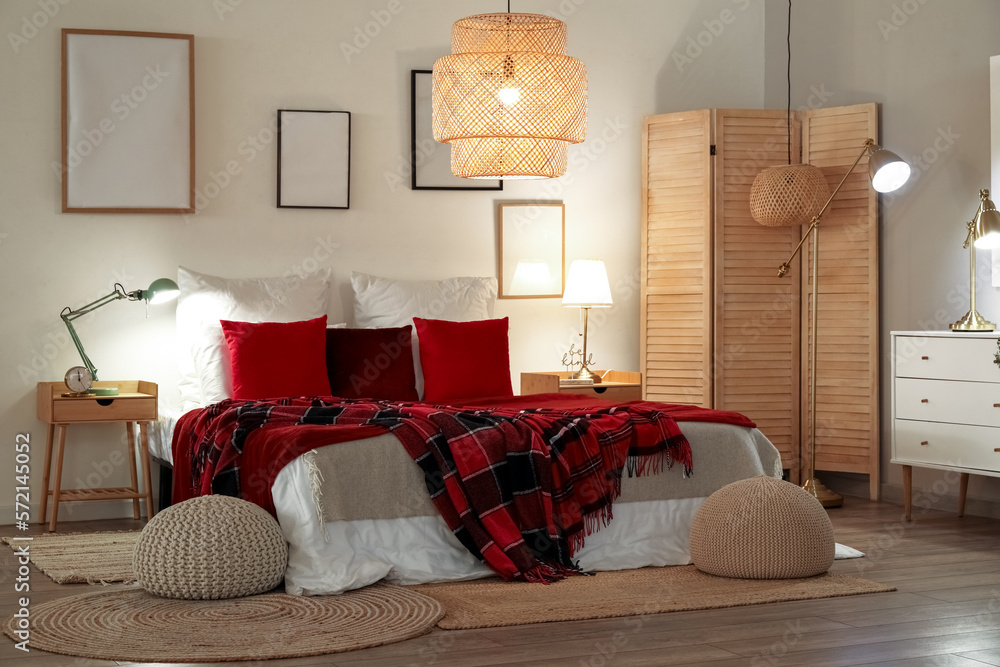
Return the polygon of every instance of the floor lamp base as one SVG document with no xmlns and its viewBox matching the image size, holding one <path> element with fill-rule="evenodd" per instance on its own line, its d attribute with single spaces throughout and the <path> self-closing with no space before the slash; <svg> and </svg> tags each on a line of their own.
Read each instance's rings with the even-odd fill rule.
<svg viewBox="0 0 1000 667">
<path fill-rule="evenodd" d="M 804 490 L 817 499 L 824 508 L 830 508 L 841 507 L 843 504 L 843 497 L 827 488 L 817 479 L 814 477 L 807 480 L 802 486 Z"/>
</svg>

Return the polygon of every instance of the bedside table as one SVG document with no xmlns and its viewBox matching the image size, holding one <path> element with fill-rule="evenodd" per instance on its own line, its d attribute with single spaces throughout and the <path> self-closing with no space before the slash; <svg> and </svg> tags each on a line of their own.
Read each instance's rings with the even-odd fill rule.
<svg viewBox="0 0 1000 667">
<path fill-rule="evenodd" d="M 641 372 L 616 371 L 593 371 L 599 375 L 603 375 L 604 379 L 601 384 L 587 385 L 560 386 L 560 380 L 568 377 L 574 373 L 567 371 L 554 371 L 538 373 L 521 373 L 520 394 L 525 395 L 544 393 L 560 393 L 585 395 L 600 399 L 620 402 L 642 400 L 642 389 Z"/>
<path fill-rule="evenodd" d="M 155 512 L 152 500 L 148 440 L 148 424 L 158 418 L 156 383 L 141 381 L 95 381 L 94 387 L 117 387 L 120 393 L 116 396 L 63 396 L 70 391 L 63 382 L 42 382 L 37 384 L 37 417 L 48 425 L 43 474 L 43 485 L 45 489 L 42 499 L 40 523 L 45 524 L 49 496 L 52 496 L 52 514 L 48 531 L 55 531 L 60 502 L 132 499 L 134 519 L 140 518 L 140 499 L 146 499 L 148 518 L 152 518 Z M 123 423 L 126 429 L 131 479 L 131 487 L 111 487 L 76 489 L 61 489 L 66 434 L 69 424 L 103 423 Z M 134 425 L 137 421 L 140 429 L 140 454 L 143 477 L 143 492 L 139 491 Z M 57 445 L 55 475 L 50 489 L 50 473 L 54 441 Z"/>
</svg>

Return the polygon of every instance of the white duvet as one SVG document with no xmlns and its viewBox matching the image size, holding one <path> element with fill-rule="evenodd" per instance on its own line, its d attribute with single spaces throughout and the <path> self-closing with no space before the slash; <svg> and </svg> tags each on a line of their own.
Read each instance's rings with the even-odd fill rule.
<svg viewBox="0 0 1000 667">
<path fill-rule="evenodd" d="M 491 575 L 491 571 L 463 548 L 439 516 L 375 520 L 322 522 L 315 506 L 306 454 L 292 461 L 278 475 L 271 489 L 278 520 L 290 547 L 285 582 L 287 592 L 298 595 L 333 594 L 366 586 L 383 579 L 402 584 L 474 579 Z M 577 556 L 581 568 L 590 571 L 684 564 L 690 562 L 688 539 L 691 523 L 705 496 L 678 499 L 614 504 L 614 520 L 589 537 Z M 728 478 L 718 484 L 763 474 L 781 477 L 780 456 L 771 443 L 756 429 L 697 422 L 679 423 L 691 444 L 695 463 L 695 473 L 714 462 L 725 462 Z M 151 454 L 171 462 L 170 441 L 176 416 L 164 416 L 150 435 Z M 677 469 L 661 474 L 665 483 L 684 484 L 683 478 Z"/>
</svg>

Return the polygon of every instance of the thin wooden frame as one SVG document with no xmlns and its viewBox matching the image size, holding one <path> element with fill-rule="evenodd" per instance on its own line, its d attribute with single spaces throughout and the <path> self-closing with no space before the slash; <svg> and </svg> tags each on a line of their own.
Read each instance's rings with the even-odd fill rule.
<svg viewBox="0 0 1000 667">
<path fill-rule="evenodd" d="M 410 84 L 411 100 L 410 116 L 411 128 L 410 162 L 411 166 L 411 189 L 416 190 L 478 190 L 503 191 L 503 181 L 499 179 L 493 180 L 467 179 L 454 176 L 451 171 L 451 146 L 434 141 L 431 122 L 432 110 L 431 86 L 432 82 L 432 70 L 411 70 Z"/>
<path fill-rule="evenodd" d="M 61 163 L 55 165 L 62 185 L 62 211 L 88 213 L 195 213 L 194 35 L 185 34 L 101 30 L 62 29 L 62 56 Z"/>
<path fill-rule="evenodd" d="M 498 255 L 499 299 L 559 298 L 563 295 L 565 279 L 565 205 L 560 203 L 533 203 L 529 204 L 500 204 L 498 208 Z"/>
<path fill-rule="evenodd" d="M 284 110 L 278 110 L 277 191 L 277 207 L 282 208 L 350 209 L 350 195 L 351 113 L 344 111 L 300 110 Z"/>
</svg>

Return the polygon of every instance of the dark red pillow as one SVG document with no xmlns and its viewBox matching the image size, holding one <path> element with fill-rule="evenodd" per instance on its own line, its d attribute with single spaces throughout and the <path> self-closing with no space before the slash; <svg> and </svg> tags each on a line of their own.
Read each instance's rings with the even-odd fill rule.
<svg viewBox="0 0 1000 667">
<path fill-rule="evenodd" d="M 294 396 L 330 396 L 325 360 L 325 347 L 326 315 L 312 320 L 283 323 L 251 323 L 220 320 L 230 354 L 233 383 L 233 398 L 250 400 Z"/>
<path fill-rule="evenodd" d="M 420 359 L 425 381 L 424 401 L 437 402 L 453 399 L 512 395 L 508 335 L 508 318 L 460 322 L 414 318 L 418 337 Z"/>
<path fill-rule="evenodd" d="M 326 329 L 326 362 L 330 388 L 333 395 L 348 398 L 366 398 L 399 401 L 416 401 L 415 376 L 412 351 L 412 326 L 366 329 L 332 328 Z"/>
</svg>

